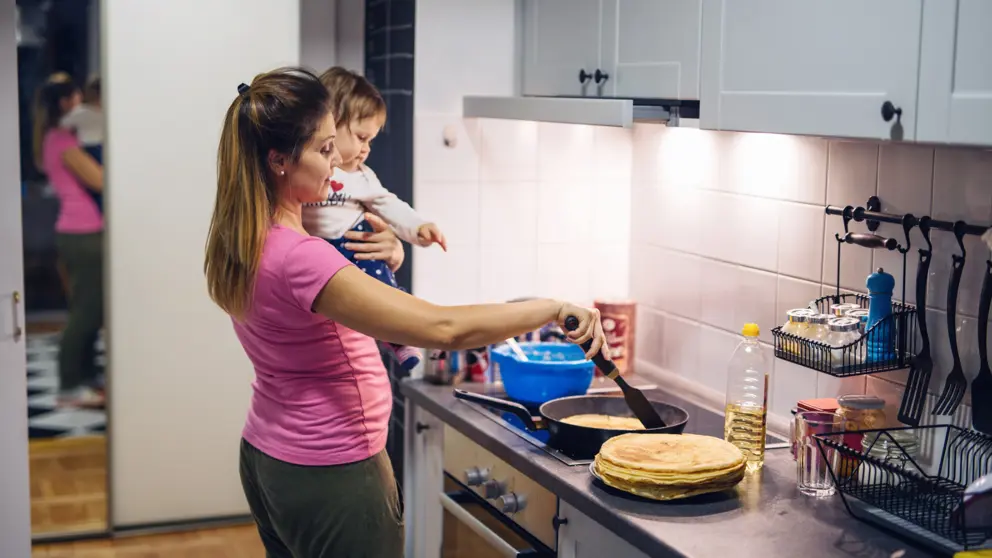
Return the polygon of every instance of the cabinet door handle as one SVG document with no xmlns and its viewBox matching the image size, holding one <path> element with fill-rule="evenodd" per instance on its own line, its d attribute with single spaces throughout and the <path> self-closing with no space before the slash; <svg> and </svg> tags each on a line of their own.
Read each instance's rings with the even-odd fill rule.
<svg viewBox="0 0 992 558">
<path fill-rule="evenodd" d="M 20 324 L 20 319 L 19 307 L 21 299 L 21 295 L 19 291 L 14 291 L 12 294 L 13 329 L 13 338 L 15 342 L 19 342 L 24 332 L 23 328 Z"/>
<path fill-rule="evenodd" d="M 426 430 L 430 429 L 430 425 L 420 422 L 416 422 L 415 427 L 415 431 L 418 435 L 419 434 L 425 430 Z"/>
<path fill-rule="evenodd" d="M 596 69 L 594 76 L 594 80 L 598 86 L 599 85 L 609 79 L 609 74 L 602 72 L 600 69 Z"/>
<path fill-rule="evenodd" d="M 567 518 L 562 518 L 556 515 L 552 520 L 553 527 L 556 532 L 559 531 L 560 527 L 569 523 Z"/>
<path fill-rule="evenodd" d="M 587 73 L 584 69 L 580 69 L 578 76 L 580 84 L 584 84 L 593 78 L 593 74 Z"/>
<path fill-rule="evenodd" d="M 893 117 L 896 117 L 897 121 L 901 118 L 902 113 L 902 109 L 900 107 L 896 107 L 891 101 L 885 101 L 881 108 L 881 114 L 884 121 L 889 122 L 891 121 Z"/>
</svg>

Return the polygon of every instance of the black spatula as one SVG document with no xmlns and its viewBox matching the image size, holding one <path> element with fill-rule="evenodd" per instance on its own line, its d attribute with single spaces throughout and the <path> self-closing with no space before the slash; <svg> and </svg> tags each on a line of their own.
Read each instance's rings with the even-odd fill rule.
<svg viewBox="0 0 992 558">
<path fill-rule="evenodd" d="M 987 337 L 988 321 L 990 314 L 990 303 L 992 303 L 992 261 L 987 261 L 987 266 L 980 297 L 979 320 L 978 328 L 979 334 L 978 346 L 981 362 L 979 372 L 972 384 L 972 408 L 973 428 L 987 434 L 992 434 L 992 370 L 988 365 L 987 344 Z"/>
<path fill-rule="evenodd" d="M 625 401 L 637 419 L 648 429 L 668 427 L 667 425 L 657 412 L 643 393 L 638 389 L 631 386 L 622 378 L 613 362 L 603 357 L 601 350 L 592 359 L 595 364 L 604 374 L 615 382 L 621 388 Z M 574 331 L 579 326 L 579 319 L 573 316 L 568 316 L 565 321 L 565 328 L 569 331 Z M 589 340 L 581 344 L 582 348 L 587 351 L 591 348 L 592 341 Z"/>
</svg>

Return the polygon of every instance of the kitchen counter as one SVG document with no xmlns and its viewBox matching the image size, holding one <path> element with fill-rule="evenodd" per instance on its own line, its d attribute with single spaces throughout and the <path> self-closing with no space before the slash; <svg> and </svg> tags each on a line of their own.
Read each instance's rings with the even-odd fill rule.
<svg viewBox="0 0 992 558">
<path fill-rule="evenodd" d="M 645 501 L 604 489 L 592 477 L 587 466 L 566 466 L 496 422 L 487 418 L 472 404 L 454 398 L 451 386 L 437 386 L 418 380 L 407 380 L 400 385 L 401 393 L 412 403 L 422 408 L 551 491 L 576 509 L 651 557 L 701 557 L 724 556 L 745 557 L 794 556 L 886 558 L 901 550 L 903 558 L 934 556 L 932 552 L 851 517 L 838 497 L 818 500 L 803 496 L 796 489 L 795 464 L 787 448 L 767 450 L 764 470 L 745 479 L 734 491 L 667 503 Z M 693 427 L 693 415 L 712 422 L 698 406 L 656 389 L 654 397 L 683 407 L 691 414 L 688 432 L 701 430 Z"/>
</svg>

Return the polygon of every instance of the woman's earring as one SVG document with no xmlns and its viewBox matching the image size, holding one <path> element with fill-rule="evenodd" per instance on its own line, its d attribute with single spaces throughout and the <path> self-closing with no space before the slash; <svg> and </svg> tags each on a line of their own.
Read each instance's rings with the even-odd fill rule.
<svg viewBox="0 0 992 558">
<path fill-rule="evenodd" d="M 285 175 L 285 171 L 283 170 L 281 170 L 279 174 L 281 175 L 279 176 Z"/>
</svg>

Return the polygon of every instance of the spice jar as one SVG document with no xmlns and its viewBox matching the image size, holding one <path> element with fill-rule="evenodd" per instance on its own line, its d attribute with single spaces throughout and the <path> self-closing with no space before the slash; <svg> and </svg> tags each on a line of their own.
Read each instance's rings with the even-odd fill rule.
<svg viewBox="0 0 992 558">
<path fill-rule="evenodd" d="M 860 323 L 859 328 L 862 333 L 864 333 L 868 322 L 869 310 L 859 308 L 847 310 L 845 317 L 849 317 L 858 319 Z"/>
<path fill-rule="evenodd" d="M 831 313 L 836 317 L 844 317 L 847 312 L 852 310 L 861 309 L 860 305 L 855 303 L 839 303 L 831 305 L 830 309 Z"/>
<path fill-rule="evenodd" d="M 808 309 L 794 309 L 787 312 L 787 321 L 782 328 L 782 333 L 787 333 L 800 338 L 806 338 L 808 333 L 808 317 L 814 313 Z M 784 348 L 788 352 L 795 354 L 800 350 L 799 343 L 795 341 L 786 339 Z"/>
<path fill-rule="evenodd" d="M 849 346 L 860 340 L 859 321 L 855 318 L 844 317 L 830 319 L 829 324 L 830 333 L 827 339 L 827 344 L 831 346 L 831 358 L 833 368 L 842 368 L 859 364 L 860 359 L 857 351 Z"/>
</svg>

